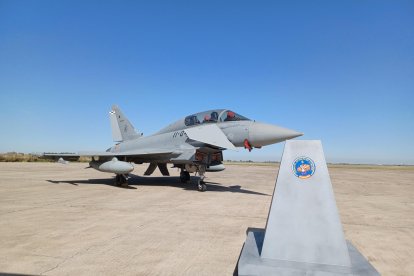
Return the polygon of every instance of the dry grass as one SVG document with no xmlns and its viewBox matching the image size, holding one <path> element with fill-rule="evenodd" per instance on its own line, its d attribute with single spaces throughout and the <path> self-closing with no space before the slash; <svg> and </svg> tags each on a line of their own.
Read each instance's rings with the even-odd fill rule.
<svg viewBox="0 0 414 276">
<path fill-rule="evenodd" d="M 29 154 L 13 152 L 10 152 L 6 153 L 0 153 L 0 162 L 54 162 L 57 160 L 52 159 L 48 159 L 36 154 Z M 88 162 L 92 159 L 88 157 L 80 157 L 79 160 L 73 162 Z"/>
<path fill-rule="evenodd" d="M 236 165 L 253 166 L 279 166 L 280 164 L 280 162 L 263 162 L 245 161 L 224 161 L 223 163 L 226 165 Z"/>
<path fill-rule="evenodd" d="M 6 153 L 0 153 L 0 162 L 56 162 L 56 159 L 47 159 L 39 155 L 35 154 L 29 154 L 13 152 Z M 393 170 L 414 170 L 414 166 L 410 165 L 377 165 L 355 164 L 328 164 L 328 168 L 335 168 L 358 169 L 370 169 Z M 242 161 L 224 161 L 223 163 L 226 165 L 261 166 L 279 166 L 281 162 L 264 162 Z M 77 160 L 69 160 L 72 162 L 90 162 L 92 158 L 88 157 L 81 157 Z"/>
<path fill-rule="evenodd" d="M 362 169 L 366 170 L 366 169 L 370 170 L 371 169 L 376 170 L 374 169 L 381 170 L 414 170 L 414 166 L 412 165 L 382 165 L 360 164 L 328 164 L 329 169 L 330 168 L 355 169 Z M 280 162 L 247 162 L 239 161 L 224 161 L 225 166 L 226 165 L 234 165 L 241 166 L 239 165 L 248 166 L 279 166 Z"/>
<path fill-rule="evenodd" d="M 0 154 L 0 162 L 45 162 L 50 161 L 41 158 L 38 156 L 32 154 L 28 154 L 13 152 L 7 152 L 9 153 L 4 153 Z"/>
</svg>

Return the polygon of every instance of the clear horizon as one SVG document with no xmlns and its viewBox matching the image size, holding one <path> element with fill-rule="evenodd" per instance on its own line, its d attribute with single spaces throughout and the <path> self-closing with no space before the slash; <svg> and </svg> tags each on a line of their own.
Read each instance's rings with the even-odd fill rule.
<svg viewBox="0 0 414 276">
<path fill-rule="evenodd" d="M 104 150 L 112 145 L 108 114 L 112 104 L 118 104 L 135 127 L 147 135 L 189 114 L 210 109 L 227 108 L 255 120 L 278 125 L 306 133 L 298 139 L 322 140 L 327 161 L 331 163 L 389 164 L 414 164 L 414 16 L 414 1 L 336 1 L 270 2 L 210 1 L 206 2 L 162 1 L 141 2 L 97 1 L 16 1 L 0 0 L 0 105 L 1 111 L 0 152 L 70 152 L 86 150 Z M 284 143 L 248 151 L 241 149 L 237 152 L 224 151 L 224 160 L 280 161 Z"/>
</svg>

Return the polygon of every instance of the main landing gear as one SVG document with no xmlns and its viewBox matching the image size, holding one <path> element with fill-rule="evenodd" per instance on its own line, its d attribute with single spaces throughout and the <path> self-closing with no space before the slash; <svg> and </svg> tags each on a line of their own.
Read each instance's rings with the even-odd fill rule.
<svg viewBox="0 0 414 276">
<path fill-rule="evenodd" d="M 122 174 L 117 174 L 115 178 L 115 185 L 118 186 L 124 187 L 128 187 L 128 180 L 126 175 Z"/>
<path fill-rule="evenodd" d="M 180 175 L 180 179 L 181 183 L 188 183 L 186 182 L 190 181 L 190 173 L 187 171 L 181 170 Z"/>
</svg>

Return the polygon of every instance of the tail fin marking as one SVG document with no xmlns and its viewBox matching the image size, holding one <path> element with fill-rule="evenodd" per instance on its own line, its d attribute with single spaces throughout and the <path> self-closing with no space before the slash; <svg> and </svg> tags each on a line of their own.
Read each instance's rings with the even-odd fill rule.
<svg viewBox="0 0 414 276">
<path fill-rule="evenodd" d="M 134 128 L 133 126 L 120 110 L 118 106 L 114 105 L 111 110 L 109 114 L 110 116 L 110 121 L 112 132 L 113 141 L 118 142 L 135 139 L 141 137 L 143 133 L 138 133 Z"/>
</svg>

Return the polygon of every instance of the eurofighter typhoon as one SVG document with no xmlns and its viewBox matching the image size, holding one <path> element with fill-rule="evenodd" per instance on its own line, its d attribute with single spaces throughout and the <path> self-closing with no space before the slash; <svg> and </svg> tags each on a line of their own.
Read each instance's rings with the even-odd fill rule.
<svg viewBox="0 0 414 276">
<path fill-rule="evenodd" d="M 204 181 L 205 172 L 214 171 L 221 171 L 225 169 L 223 163 L 223 150 L 234 150 L 238 147 L 243 147 L 249 150 L 295 138 L 304 134 L 274 125 L 257 122 L 249 119 L 230 110 L 223 109 L 211 110 L 190 115 L 169 125 L 152 135 L 145 136 L 134 128 L 118 107 L 114 105 L 109 113 L 113 139 L 117 143 L 105 151 L 69 153 L 43 153 L 44 157 L 57 159 L 61 162 L 67 162 L 64 160 L 75 160 L 82 156 L 87 156 L 93 158 L 89 165 L 96 170 L 115 174 L 115 184 L 119 186 L 128 186 L 128 174 L 134 170 L 133 163 L 137 164 L 150 163 L 144 175 L 151 175 L 157 167 L 164 176 L 170 175 L 166 164 L 173 164 L 173 167 L 180 169 L 180 182 L 185 183 L 190 181 L 190 173 L 198 174 L 197 187 L 199 191 L 206 191 L 207 187 Z"/>
</svg>

